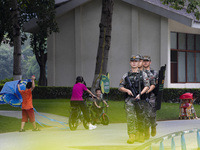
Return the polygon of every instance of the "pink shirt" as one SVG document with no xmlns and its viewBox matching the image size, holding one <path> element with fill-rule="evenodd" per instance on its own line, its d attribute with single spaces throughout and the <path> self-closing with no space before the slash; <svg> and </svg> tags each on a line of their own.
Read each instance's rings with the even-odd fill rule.
<svg viewBox="0 0 200 150">
<path fill-rule="evenodd" d="M 83 92 L 87 90 L 87 88 L 84 84 L 80 83 L 76 83 L 73 87 L 72 92 L 71 101 L 83 101 L 82 94 L 83 96 Z"/>
</svg>

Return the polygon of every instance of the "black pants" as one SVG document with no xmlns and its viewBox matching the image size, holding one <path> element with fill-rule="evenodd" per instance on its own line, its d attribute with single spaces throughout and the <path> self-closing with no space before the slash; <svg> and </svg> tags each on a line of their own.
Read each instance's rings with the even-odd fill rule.
<svg viewBox="0 0 200 150">
<path fill-rule="evenodd" d="M 70 104 L 71 102 L 71 107 L 79 107 L 83 113 L 84 119 L 88 122 L 90 122 L 89 111 L 87 106 L 86 101 L 71 101 Z"/>
</svg>

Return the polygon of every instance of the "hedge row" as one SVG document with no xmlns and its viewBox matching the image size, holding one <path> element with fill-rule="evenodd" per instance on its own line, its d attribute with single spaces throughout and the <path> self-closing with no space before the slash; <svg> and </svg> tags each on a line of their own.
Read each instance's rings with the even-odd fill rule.
<svg viewBox="0 0 200 150">
<path fill-rule="evenodd" d="M 179 102 L 179 99 L 180 95 L 181 95 L 187 92 L 193 93 L 196 92 L 198 93 L 199 97 L 196 101 L 196 103 L 200 103 L 200 89 L 185 89 L 187 88 L 183 89 L 167 88 L 165 90 L 164 88 L 163 95 L 163 101 L 166 102 Z"/>
<path fill-rule="evenodd" d="M 36 87 L 33 92 L 33 98 L 36 99 L 61 99 L 65 98 L 69 99 L 71 96 L 72 91 L 72 87 L 48 87 L 36 86 Z M 163 92 L 163 100 L 161 101 L 168 102 L 178 102 L 179 100 L 179 96 L 187 92 L 192 92 L 190 93 L 197 92 L 200 96 L 200 89 L 181 89 L 169 88 L 165 88 Z M 109 100 L 118 101 L 124 100 L 125 96 L 125 94 L 121 92 L 116 88 L 111 88 L 110 91 L 109 95 L 108 93 L 108 98 Z M 107 95 L 105 95 L 105 98 L 107 98 Z M 2 87 L 3 86 L 0 86 L 0 90 Z M 200 100 L 197 100 L 197 102 L 200 101 Z"/>
</svg>

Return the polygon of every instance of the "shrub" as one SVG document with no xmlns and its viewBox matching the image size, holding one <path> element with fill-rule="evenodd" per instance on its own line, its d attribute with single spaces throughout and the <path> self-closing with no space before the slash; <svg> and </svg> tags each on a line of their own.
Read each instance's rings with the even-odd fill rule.
<svg viewBox="0 0 200 150">
<path fill-rule="evenodd" d="M 5 79 L 0 81 L 0 84 L 5 84 L 6 82 L 13 81 L 13 78 L 7 78 Z"/>
<path fill-rule="evenodd" d="M 33 98 L 36 99 L 56 99 L 65 98 L 69 99 L 71 96 L 72 91 L 72 87 L 54 87 L 38 86 L 34 89 L 33 94 Z"/>
<path fill-rule="evenodd" d="M 36 87 L 33 92 L 33 99 L 69 99 L 71 98 L 72 88 L 73 87 L 62 87 L 36 86 Z M 163 91 L 163 97 L 162 101 L 165 102 L 175 103 L 179 102 L 179 96 L 187 92 L 193 93 L 197 91 L 199 96 L 200 94 L 200 89 L 184 89 L 168 88 L 164 88 Z M 114 101 L 124 101 L 125 97 L 125 93 L 120 92 L 118 89 L 119 88 L 110 88 L 110 92 L 107 96 L 105 93 L 104 98 L 105 99 L 106 99 Z M 199 97 L 199 98 L 194 102 L 200 104 L 200 95 Z M 3 85 L 0 85 L 0 90 L 2 89 Z"/>
<path fill-rule="evenodd" d="M 179 97 L 183 94 L 187 92 L 188 92 L 192 93 L 197 92 L 199 96 L 200 94 L 200 89 L 185 89 L 187 88 L 183 89 L 169 88 L 165 88 L 163 92 L 163 101 L 168 102 L 179 102 Z M 200 95 L 195 102 L 196 103 L 200 103 Z"/>
</svg>

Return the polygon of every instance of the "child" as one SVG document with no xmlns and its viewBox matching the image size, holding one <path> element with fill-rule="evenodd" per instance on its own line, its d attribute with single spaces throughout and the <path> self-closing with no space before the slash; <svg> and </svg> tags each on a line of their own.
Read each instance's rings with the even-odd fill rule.
<svg viewBox="0 0 200 150">
<path fill-rule="evenodd" d="M 31 131 L 39 131 L 41 130 L 36 127 L 35 118 L 33 107 L 32 100 L 32 91 L 34 90 L 35 86 L 35 81 L 34 83 L 35 77 L 35 76 L 30 77 L 32 78 L 32 82 L 28 82 L 26 86 L 26 89 L 24 90 L 20 90 L 20 87 L 18 83 L 17 87 L 18 85 L 18 90 L 20 93 L 22 97 L 23 102 L 22 103 L 22 117 L 21 128 L 19 132 L 25 132 L 24 128 L 26 121 L 27 123 L 29 118 L 29 120 L 32 124 L 33 126 L 33 130 Z"/>
<path fill-rule="evenodd" d="M 109 106 L 106 102 L 106 101 L 101 98 L 101 93 L 102 95 L 100 88 L 98 88 L 94 91 L 96 92 L 96 96 L 97 96 L 94 100 L 92 108 L 93 110 L 96 114 L 96 116 L 97 120 L 102 110 L 100 104 L 102 101 L 108 108 Z"/>
<path fill-rule="evenodd" d="M 90 121 L 90 118 L 88 110 L 87 105 L 83 98 L 83 92 L 85 91 L 92 95 L 92 97 L 97 97 L 88 89 L 87 88 L 85 82 L 82 76 L 78 76 L 76 79 L 76 82 L 74 86 L 73 86 L 71 99 L 70 103 L 72 107 L 80 107 L 80 108 L 83 113 L 85 120 L 87 120 L 87 121 L 89 125 L 89 130 L 92 130 L 96 128 L 96 126 L 92 125 Z"/>
<path fill-rule="evenodd" d="M 190 104 L 188 99 L 184 99 L 182 100 L 183 102 L 181 105 L 181 111 L 182 115 L 187 115 L 186 109 L 190 106 L 192 105 Z"/>
</svg>

